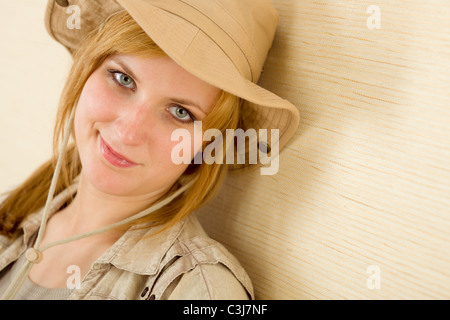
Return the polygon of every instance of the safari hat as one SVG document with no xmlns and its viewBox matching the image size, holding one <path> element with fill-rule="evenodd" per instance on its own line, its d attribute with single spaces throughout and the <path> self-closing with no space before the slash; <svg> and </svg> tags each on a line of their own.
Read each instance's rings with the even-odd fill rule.
<svg viewBox="0 0 450 320">
<path fill-rule="evenodd" d="M 76 50 L 84 36 L 103 23 L 112 15 L 125 9 L 155 43 L 171 58 L 184 69 L 201 79 L 221 89 L 244 99 L 243 118 L 244 129 L 267 129 L 270 135 L 270 129 L 279 129 L 278 151 L 282 149 L 296 131 L 300 117 L 297 108 L 288 101 L 265 89 L 257 84 L 265 61 L 272 44 L 278 22 L 278 14 L 269 0 L 104 0 L 100 1 L 86 0 L 48 0 L 45 16 L 45 26 L 51 36 L 63 45 L 72 53 Z M 79 28 L 68 27 L 68 22 L 78 9 L 80 21 Z"/>
</svg>

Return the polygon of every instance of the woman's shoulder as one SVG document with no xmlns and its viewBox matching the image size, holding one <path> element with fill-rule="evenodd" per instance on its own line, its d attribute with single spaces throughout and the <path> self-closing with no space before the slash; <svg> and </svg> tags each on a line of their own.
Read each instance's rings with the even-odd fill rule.
<svg viewBox="0 0 450 320">
<path fill-rule="evenodd" d="M 230 299 L 253 299 L 253 289 L 251 281 L 247 273 L 240 263 L 226 247 L 217 241 L 209 237 L 195 216 L 195 214 L 185 219 L 184 223 L 166 256 L 172 260 L 166 265 L 164 270 L 160 277 L 170 279 L 166 282 L 171 284 L 161 294 L 161 298 L 172 299 L 211 299 L 215 300 Z"/>
<path fill-rule="evenodd" d="M 246 271 L 235 257 L 225 246 L 208 236 L 199 222 L 195 215 L 191 215 L 171 227 L 155 233 L 157 229 L 147 228 L 140 226 L 133 227 L 96 262 L 101 263 L 106 263 L 114 265 L 114 270 L 119 269 L 144 281 L 148 296 L 157 299 L 200 299 L 204 300 L 253 299 L 253 289 L 251 281 Z"/>
<path fill-rule="evenodd" d="M 235 276 L 235 274 L 223 264 L 218 263 L 216 264 L 199 264 L 189 271 L 177 277 L 165 291 L 161 299 L 174 300 L 246 300 L 254 298 L 252 289 L 246 288 L 244 284 Z"/>
</svg>

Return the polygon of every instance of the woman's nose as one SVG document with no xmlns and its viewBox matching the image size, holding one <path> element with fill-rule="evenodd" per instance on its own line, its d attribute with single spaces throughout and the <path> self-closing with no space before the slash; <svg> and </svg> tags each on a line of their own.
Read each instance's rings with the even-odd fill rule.
<svg viewBox="0 0 450 320">
<path fill-rule="evenodd" d="M 126 145 L 137 145 L 142 144 L 146 142 L 149 136 L 149 130 L 151 126 L 151 116 L 150 111 L 143 107 L 138 107 L 128 110 L 122 113 L 119 118 L 115 122 L 115 128 L 118 136 L 121 142 Z"/>
</svg>

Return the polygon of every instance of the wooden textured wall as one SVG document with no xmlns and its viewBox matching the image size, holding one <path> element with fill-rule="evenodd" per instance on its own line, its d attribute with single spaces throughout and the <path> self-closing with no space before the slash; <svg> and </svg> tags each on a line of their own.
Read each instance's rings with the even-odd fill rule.
<svg viewBox="0 0 450 320">
<path fill-rule="evenodd" d="M 226 244 L 248 270 L 253 282 L 258 299 L 450 299 L 450 2 L 446 0 L 424 1 L 400 1 L 272 0 L 280 14 L 280 24 L 261 83 L 297 105 L 301 114 L 301 124 L 293 140 L 281 153 L 279 172 L 273 176 L 261 176 L 258 171 L 229 177 L 216 199 L 200 211 L 200 217 L 211 235 Z"/>
</svg>

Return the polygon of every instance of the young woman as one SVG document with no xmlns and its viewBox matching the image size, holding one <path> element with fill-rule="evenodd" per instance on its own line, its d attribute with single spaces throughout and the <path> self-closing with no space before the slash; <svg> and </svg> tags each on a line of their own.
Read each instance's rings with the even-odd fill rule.
<svg viewBox="0 0 450 320">
<path fill-rule="evenodd" d="M 49 32 L 73 54 L 74 62 L 61 97 L 55 129 L 55 157 L 43 165 L 22 185 L 8 193 L 0 206 L 0 294 L 6 299 L 253 299 L 252 282 L 237 260 L 220 244 L 208 237 L 192 213 L 212 197 L 228 168 L 238 166 L 221 162 L 199 163 L 193 160 L 209 146 L 209 141 L 198 144 L 194 122 L 201 121 L 203 133 L 210 128 L 226 136 L 227 130 L 236 128 L 275 129 L 280 131 L 276 142 L 281 148 L 295 132 L 299 119 L 296 107 L 256 85 L 275 32 L 278 16 L 268 0 L 179 0 L 69 1 L 79 7 L 81 31 L 68 28 L 66 2 L 49 0 L 45 21 Z M 180 140 L 173 140 L 173 133 L 180 128 L 184 132 L 182 153 L 189 156 L 191 163 L 178 163 L 172 158 Z M 224 140 L 223 152 L 214 156 L 226 159 L 226 151 L 236 148 Z"/>
</svg>

